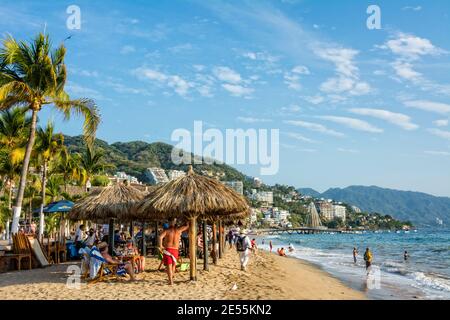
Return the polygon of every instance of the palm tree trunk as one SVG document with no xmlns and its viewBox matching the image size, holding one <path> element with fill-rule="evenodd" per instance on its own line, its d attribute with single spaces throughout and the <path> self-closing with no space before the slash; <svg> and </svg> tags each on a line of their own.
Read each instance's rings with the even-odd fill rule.
<svg viewBox="0 0 450 320">
<path fill-rule="evenodd" d="M 19 188 L 17 194 L 16 201 L 14 209 L 12 226 L 11 233 L 17 233 L 18 231 L 19 223 L 24 195 L 25 188 L 27 180 L 29 165 L 32 150 L 34 145 L 37 121 L 38 110 L 40 109 L 40 106 L 33 105 L 32 110 L 32 114 L 30 132 L 23 163 L 19 185 Z"/>
<path fill-rule="evenodd" d="M 47 162 L 48 161 L 44 160 L 42 176 L 42 183 L 41 192 L 42 200 L 40 208 L 40 213 L 39 232 L 39 236 L 42 236 L 44 233 L 44 208 L 45 204 L 46 186 L 47 166 Z"/>
<path fill-rule="evenodd" d="M 9 179 L 10 183 L 9 189 L 8 202 L 8 207 L 10 211 L 12 208 L 12 181 L 10 180 Z M 6 222 L 6 240 L 9 240 L 10 238 L 10 219 L 9 216 Z"/>
</svg>

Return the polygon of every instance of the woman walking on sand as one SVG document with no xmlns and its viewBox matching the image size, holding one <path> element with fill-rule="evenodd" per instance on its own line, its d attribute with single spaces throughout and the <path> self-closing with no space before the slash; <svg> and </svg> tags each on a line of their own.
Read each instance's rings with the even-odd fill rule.
<svg viewBox="0 0 450 320">
<path fill-rule="evenodd" d="M 271 254 L 273 247 L 272 242 L 270 239 L 269 244 L 270 252 Z"/>
</svg>

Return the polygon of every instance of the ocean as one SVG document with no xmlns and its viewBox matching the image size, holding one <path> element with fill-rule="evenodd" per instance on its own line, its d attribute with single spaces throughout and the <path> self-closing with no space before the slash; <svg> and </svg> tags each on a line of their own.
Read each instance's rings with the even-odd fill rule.
<svg viewBox="0 0 450 320">
<path fill-rule="evenodd" d="M 369 299 L 450 299 L 450 230 L 419 229 L 415 231 L 386 232 L 388 231 L 368 232 L 357 234 L 321 234 L 263 235 L 258 238 L 258 247 L 268 250 L 269 239 L 273 241 L 274 251 L 281 247 L 287 248 L 290 242 L 295 248 L 295 252 L 286 254 L 293 257 L 305 260 L 315 264 L 353 288 L 365 292 Z M 368 280 L 363 259 L 365 247 L 369 247 L 373 254 L 373 268 Z M 356 265 L 353 261 L 352 251 L 353 247 L 357 248 L 359 253 Z M 410 254 L 409 260 L 404 261 L 403 254 L 405 250 Z"/>
</svg>

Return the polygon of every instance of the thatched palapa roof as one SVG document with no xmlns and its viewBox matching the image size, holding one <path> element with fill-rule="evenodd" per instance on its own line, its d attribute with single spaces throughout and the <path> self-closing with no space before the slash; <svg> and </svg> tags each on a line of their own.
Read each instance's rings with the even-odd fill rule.
<svg viewBox="0 0 450 320">
<path fill-rule="evenodd" d="M 158 187 L 152 191 L 140 202 L 136 206 L 136 215 L 143 219 L 164 219 L 184 217 L 192 217 L 218 215 L 228 215 L 247 211 L 249 207 L 244 197 L 239 194 L 229 187 L 217 180 L 196 174 L 190 166 L 187 174 L 183 177 L 176 179 Z"/>
<path fill-rule="evenodd" d="M 106 187 L 98 193 L 91 194 L 75 204 L 69 214 L 69 218 L 72 220 L 80 220 L 103 221 L 113 218 L 123 218 L 130 213 L 133 206 L 136 202 L 142 200 L 145 194 L 134 187 L 119 183 Z"/>
</svg>

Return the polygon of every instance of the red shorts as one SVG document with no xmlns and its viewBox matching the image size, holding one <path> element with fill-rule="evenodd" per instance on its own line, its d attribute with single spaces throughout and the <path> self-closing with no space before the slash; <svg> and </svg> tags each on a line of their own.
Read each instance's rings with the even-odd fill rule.
<svg viewBox="0 0 450 320">
<path fill-rule="evenodd" d="M 171 265 L 176 264 L 176 261 L 169 255 L 163 253 L 163 261 L 164 265 Z M 174 248 L 168 248 L 164 250 L 167 251 L 171 253 L 175 258 L 176 259 L 178 259 L 179 253 L 178 249 Z"/>
</svg>

